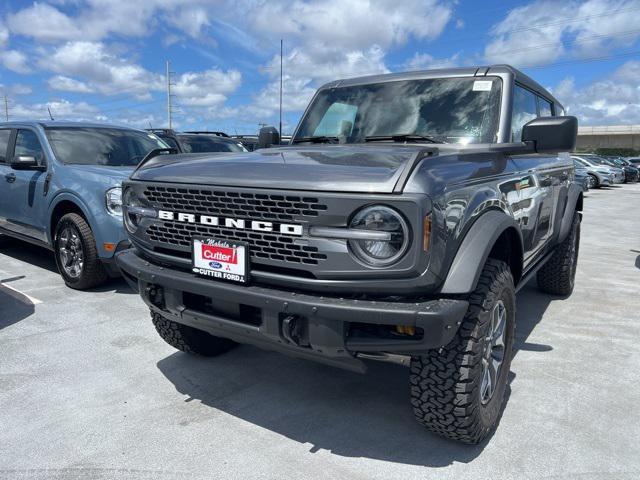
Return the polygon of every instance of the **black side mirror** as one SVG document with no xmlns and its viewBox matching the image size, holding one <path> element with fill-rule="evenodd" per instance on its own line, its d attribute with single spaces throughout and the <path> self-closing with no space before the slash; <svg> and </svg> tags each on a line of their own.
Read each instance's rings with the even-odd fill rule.
<svg viewBox="0 0 640 480">
<path fill-rule="evenodd" d="M 277 129 L 271 126 L 267 126 L 260 129 L 258 137 L 256 148 L 267 148 L 273 145 L 280 145 L 280 135 Z"/>
<path fill-rule="evenodd" d="M 572 116 L 563 116 L 559 117 L 539 117 L 529 122 L 523 126 L 522 137 L 522 142 L 531 142 L 534 148 L 537 153 L 551 153 L 570 152 L 574 150 L 576 143 L 578 124 L 577 118 Z"/>
<path fill-rule="evenodd" d="M 11 160 L 10 165 L 12 169 L 17 170 L 21 170 L 36 169 L 41 168 L 35 156 L 25 155 L 15 155 Z"/>
</svg>

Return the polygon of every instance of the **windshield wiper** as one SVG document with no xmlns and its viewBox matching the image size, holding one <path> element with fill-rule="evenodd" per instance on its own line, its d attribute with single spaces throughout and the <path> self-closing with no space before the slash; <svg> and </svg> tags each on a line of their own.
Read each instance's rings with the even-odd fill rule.
<svg viewBox="0 0 640 480">
<path fill-rule="evenodd" d="M 395 142 L 399 142 L 414 141 L 419 142 L 423 141 L 429 143 L 447 143 L 433 136 L 417 134 L 413 133 L 408 133 L 406 134 L 380 135 L 365 136 L 365 142 L 382 141 L 386 141 L 391 140 Z"/>
<path fill-rule="evenodd" d="M 316 143 L 335 143 L 339 141 L 338 137 L 332 136 L 310 136 L 308 137 L 301 137 L 293 139 L 292 143 L 301 143 L 305 142 Z"/>
</svg>

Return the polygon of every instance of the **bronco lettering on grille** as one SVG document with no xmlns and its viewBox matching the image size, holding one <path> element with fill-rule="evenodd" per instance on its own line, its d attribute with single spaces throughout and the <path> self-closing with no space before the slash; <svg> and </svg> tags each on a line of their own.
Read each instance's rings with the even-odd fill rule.
<svg viewBox="0 0 640 480">
<path fill-rule="evenodd" d="M 287 235 L 301 236 L 303 232 L 302 226 L 295 224 L 275 223 L 267 221 L 251 221 L 247 220 L 203 215 L 159 210 L 158 213 L 158 219 L 165 220 L 174 221 L 212 226 L 223 226 L 229 228 L 242 229 L 246 229 L 263 232 L 271 232 L 275 231 Z"/>
</svg>

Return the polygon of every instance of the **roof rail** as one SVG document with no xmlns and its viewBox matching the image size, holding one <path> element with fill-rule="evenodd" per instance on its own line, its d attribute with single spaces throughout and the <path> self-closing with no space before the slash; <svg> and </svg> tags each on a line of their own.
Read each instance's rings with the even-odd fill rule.
<svg viewBox="0 0 640 480">
<path fill-rule="evenodd" d="M 194 134 L 207 134 L 214 135 L 222 137 L 229 137 L 229 135 L 223 132 L 217 131 L 186 131 L 183 133 Z"/>
</svg>

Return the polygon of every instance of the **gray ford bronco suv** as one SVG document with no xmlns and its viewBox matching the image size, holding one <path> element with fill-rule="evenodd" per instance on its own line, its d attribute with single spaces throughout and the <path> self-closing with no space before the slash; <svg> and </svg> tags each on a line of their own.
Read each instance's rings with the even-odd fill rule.
<svg viewBox="0 0 640 480">
<path fill-rule="evenodd" d="M 122 215 L 134 248 L 117 254 L 117 264 L 148 305 L 158 334 L 169 344 L 188 353 L 216 356 L 243 342 L 357 371 L 365 371 L 367 358 L 397 362 L 410 367 L 410 398 L 417 420 L 436 433 L 468 443 L 478 443 L 494 429 L 503 405 L 514 344 L 516 292 L 535 276 L 540 289 L 553 295 L 569 295 L 574 287 L 583 199 L 569 155 L 576 141 L 577 119 L 565 116 L 562 105 L 536 82 L 510 66 L 492 66 L 372 76 L 331 82 L 318 90 L 300 121 L 289 146 L 213 157 L 159 156 L 141 165 L 124 184 Z"/>
</svg>

